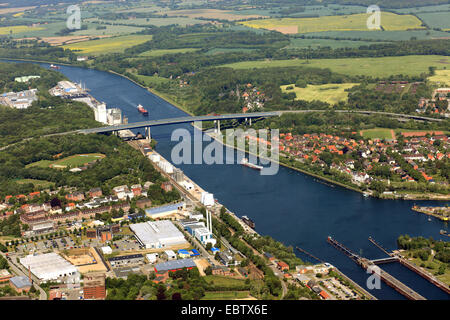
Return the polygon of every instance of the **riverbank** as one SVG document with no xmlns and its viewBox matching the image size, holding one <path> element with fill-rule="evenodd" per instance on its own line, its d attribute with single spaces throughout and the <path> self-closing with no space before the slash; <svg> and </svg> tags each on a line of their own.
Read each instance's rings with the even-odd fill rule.
<svg viewBox="0 0 450 320">
<path fill-rule="evenodd" d="M 449 221 L 450 212 L 450 208 L 446 207 L 433 207 L 417 206 L 413 206 L 411 209 L 414 211 L 422 213 L 439 219 L 443 221 Z"/>
</svg>

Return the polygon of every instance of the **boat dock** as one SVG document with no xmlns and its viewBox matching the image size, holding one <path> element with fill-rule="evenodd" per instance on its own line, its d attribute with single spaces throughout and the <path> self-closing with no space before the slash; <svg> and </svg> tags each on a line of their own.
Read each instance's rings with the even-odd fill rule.
<svg viewBox="0 0 450 320">
<path fill-rule="evenodd" d="M 391 275 L 374 264 L 371 260 L 361 257 L 353 252 L 342 244 L 330 237 L 328 237 L 327 241 L 336 248 L 341 251 L 349 257 L 356 263 L 361 266 L 365 270 L 371 270 L 371 273 L 378 272 L 381 280 L 393 288 L 398 292 L 407 298 L 411 300 L 427 300 L 425 298 L 407 286 Z"/>
</svg>

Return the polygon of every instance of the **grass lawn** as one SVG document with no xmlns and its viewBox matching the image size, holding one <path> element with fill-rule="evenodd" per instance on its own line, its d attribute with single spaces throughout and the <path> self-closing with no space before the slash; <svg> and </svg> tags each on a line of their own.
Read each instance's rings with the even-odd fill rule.
<svg viewBox="0 0 450 320">
<path fill-rule="evenodd" d="M 209 275 L 204 277 L 204 278 L 209 284 L 213 283 L 214 285 L 223 286 L 232 286 L 243 285 L 245 284 L 245 280 L 240 279 L 236 279 L 228 277 L 219 276 L 213 275 Z"/>
<path fill-rule="evenodd" d="M 19 179 L 15 181 L 20 184 L 27 184 L 31 183 L 35 185 L 37 187 L 47 188 L 53 185 L 54 185 L 54 183 L 49 181 L 32 179 Z"/>
<path fill-rule="evenodd" d="M 337 31 L 349 31 L 353 30 L 360 31 L 364 31 L 368 30 L 367 25 L 368 14 L 363 13 L 359 14 L 332 16 L 324 16 L 316 18 L 292 18 L 270 19 L 254 20 L 239 22 L 246 26 L 254 28 L 261 28 L 279 31 L 283 33 L 305 33 L 314 32 Z M 414 29 L 423 29 L 421 21 L 417 17 L 410 15 L 400 15 L 388 12 L 381 12 L 381 24 L 384 30 L 391 31 Z"/>
<path fill-rule="evenodd" d="M 413 262 L 415 265 L 420 266 L 425 263 L 425 267 L 422 267 L 432 274 L 434 275 L 438 270 L 441 263 L 441 262 L 434 260 L 434 259 L 430 254 L 430 256 L 426 262 L 422 261 L 420 258 L 413 258 L 411 262 Z M 445 273 L 442 275 L 437 275 L 436 277 L 448 285 L 450 284 L 450 268 L 447 267 Z"/>
<path fill-rule="evenodd" d="M 445 85 L 450 85 L 450 70 L 436 70 L 435 73 L 435 75 L 428 78 L 429 81 L 438 83 L 444 86 Z"/>
<path fill-rule="evenodd" d="M 168 54 L 185 53 L 190 52 L 194 52 L 199 50 L 200 49 L 192 48 L 183 48 L 179 49 L 166 49 L 156 50 L 146 51 L 140 54 L 139 56 L 146 57 L 155 57 L 162 56 Z"/>
<path fill-rule="evenodd" d="M 295 92 L 297 97 L 296 100 L 301 100 L 312 101 L 317 100 L 326 102 L 332 105 L 337 103 L 341 101 L 347 101 L 348 97 L 348 92 L 344 91 L 357 85 L 359 85 L 355 83 L 346 83 L 342 84 L 335 84 L 313 85 L 309 85 L 305 88 L 299 88 L 294 85 L 281 86 L 282 92 Z M 293 89 L 289 90 L 286 88 L 293 87 Z"/>
<path fill-rule="evenodd" d="M 91 154 L 85 154 L 75 155 L 61 159 L 53 161 L 47 160 L 43 160 L 36 162 L 30 164 L 25 167 L 27 168 L 36 166 L 46 168 L 48 167 L 55 168 L 77 167 L 96 160 L 101 159 L 105 157 L 105 155 L 97 153 Z"/>
<path fill-rule="evenodd" d="M 363 130 L 362 129 L 361 134 L 364 138 L 373 139 L 379 138 L 380 139 L 391 139 L 395 138 L 395 131 L 394 133 L 394 137 L 392 136 L 392 132 L 393 133 L 391 129 L 383 128 L 375 128 L 373 129 Z"/>
<path fill-rule="evenodd" d="M 145 85 L 149 87 L 154 87 L 152 86 L 158 85 L 164 83 L 170 82 L 172 80 L 163 77 L 155 76 L 151 76 L 139 75 L 135 74 L 140 80 L 144 81 Z"/>
<path fill-rule="evenodd" d="M 244 299 L 249 297 L 249 292 L 247 291 L 240 291 L 218 292 L 212 291 L 214 292 L 205 292 L 205 296 L 200 300 L 227 300 L 240 299 Z"/>
<path fill-rule="evenodd" d="M 450 63 L 450 57 L 434 55 L 410 55 L 412 56 L 392 57 L 368 58 L 319 59 L 313 59 L 308 61 L 301 59 L 279 60 L 251 61 L 247 61 L 223 65 L 226 67 L 231 67 L 235 69 L 249 69 L 260 68 L 283 67 L 305 67 L 328 68 L 334 72 L 352 76 L 359 75 L 363 75 L 375 77 L 387 77 L 391 75 L 396 75 L 400 74 L 413 76 L 429 72 L 429 67 L 433 66 L 439 69 L 443 69 L 443 67 Z"/>
<path fill-rule="evenodd" d="M 87 41 L 80 43 L 76 43 L 63 46 L 63 48 L 68 49 L 74 50 L 81 54 L 85 54 L 98 55 L 109 53 L 123 52 L 127 48 L 141 44 L 148 41 L 152 39 L 152 35 L 129 35 L 127 36 L 122 36 L 102 39 L 96 40 Z"/>
</svg>

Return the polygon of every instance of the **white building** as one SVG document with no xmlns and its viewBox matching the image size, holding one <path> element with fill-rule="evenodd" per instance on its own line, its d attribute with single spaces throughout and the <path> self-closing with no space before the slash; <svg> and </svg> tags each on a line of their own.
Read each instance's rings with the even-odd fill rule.
<svg viewBox="0 0 450 320">
<path fill-rule="evenodd" d="M 177 257 L 176 253 L 172 250 L 165 250 L 165 253 L 169 261 L 170 260 L 175 260 Z"/>
<path fill-rule="evenodd" d="M 98 105 L 94 109 L 95 116 L 95 120 L 104 124 L 108 124 L 107 117 L 106 104 L 102 103 Z"/>
<path fill-rule="evenodd" d="M 216 239 L 214 239 L 211 232 L 206 228 L 197 228 L 195 229 L 194 230 L 194 235 L 197 240 L 198 240 L 205 246 L 209 243 L 211 243 L 213 247 L 216 243 Z"/>
<path fill-rule="evenodd" d="M 156 253 L 149 253 L 151 254 L 147 254 L 146 257 L 149 263 L 152 264 L 156 262 L 157 260 L 158 254 Z"/>
<path fill-rule="evenodd" d="M 213 206 L 214 204 L 214 198 L 213 194 L 206 192 L 202 192 L 201 197 L 201 203 L 206 206 Z"/>
<path fill-rule="evenodd" d="M 27 269 L 28 269 L 38 278 L 42 281 L 61 281 L 62 278 L 69 278 L 78 277 L 79 279 L 79 274 L 75 266 L 57 254 L 53 252 L 51 253 L 36 255 L 29 255 L 19 260 L 22 265 Z"/>
<path fill-rule="evenodd" d="M 101 249 L 104 255 L 105 254 L 111 254 L 112 252 L 112 250 L 110 246 L 104 246 L 106 247 L 102 247 Z"/>
<path fill-rule="evenodd" d="M 162 220 L 158 221 L 150 221 L 143 223 L 134 224 L 130 225 L 130 229 L 134 232 L 137 239 L 143 246 L 148 249 L 155 248 L 163 248 L 186 243 L 186 240 L 183 235 L 175 226 L 171 221 L 167 220 Z"/>
</svg>

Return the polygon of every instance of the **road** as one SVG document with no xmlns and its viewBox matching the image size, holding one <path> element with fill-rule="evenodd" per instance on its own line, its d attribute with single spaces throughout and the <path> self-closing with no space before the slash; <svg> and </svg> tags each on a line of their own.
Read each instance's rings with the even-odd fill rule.
<svg viewBox="0 0 450 320">
<path fill-rule="evenodd" d="M 15 274 L 19 276 L 24 276 L 28 277 L 28 271 L 23 269 L 23 266 L 21 266 L 17 264 L 12 260 L 16 259 L 14 257 L 10 257 L 10 259 L 8 259 L 5 253 L 1 252 L 1 255 L 6 259 L 7 259 L 8 263 Z M 38 285 L 39 281 L 32 273 L 31 277 L 33 281 L 33 285 L 38 289 L 40 293 L 39 300 L 47 300 L 47 295 L 45 291 Z"/>
</svg>

